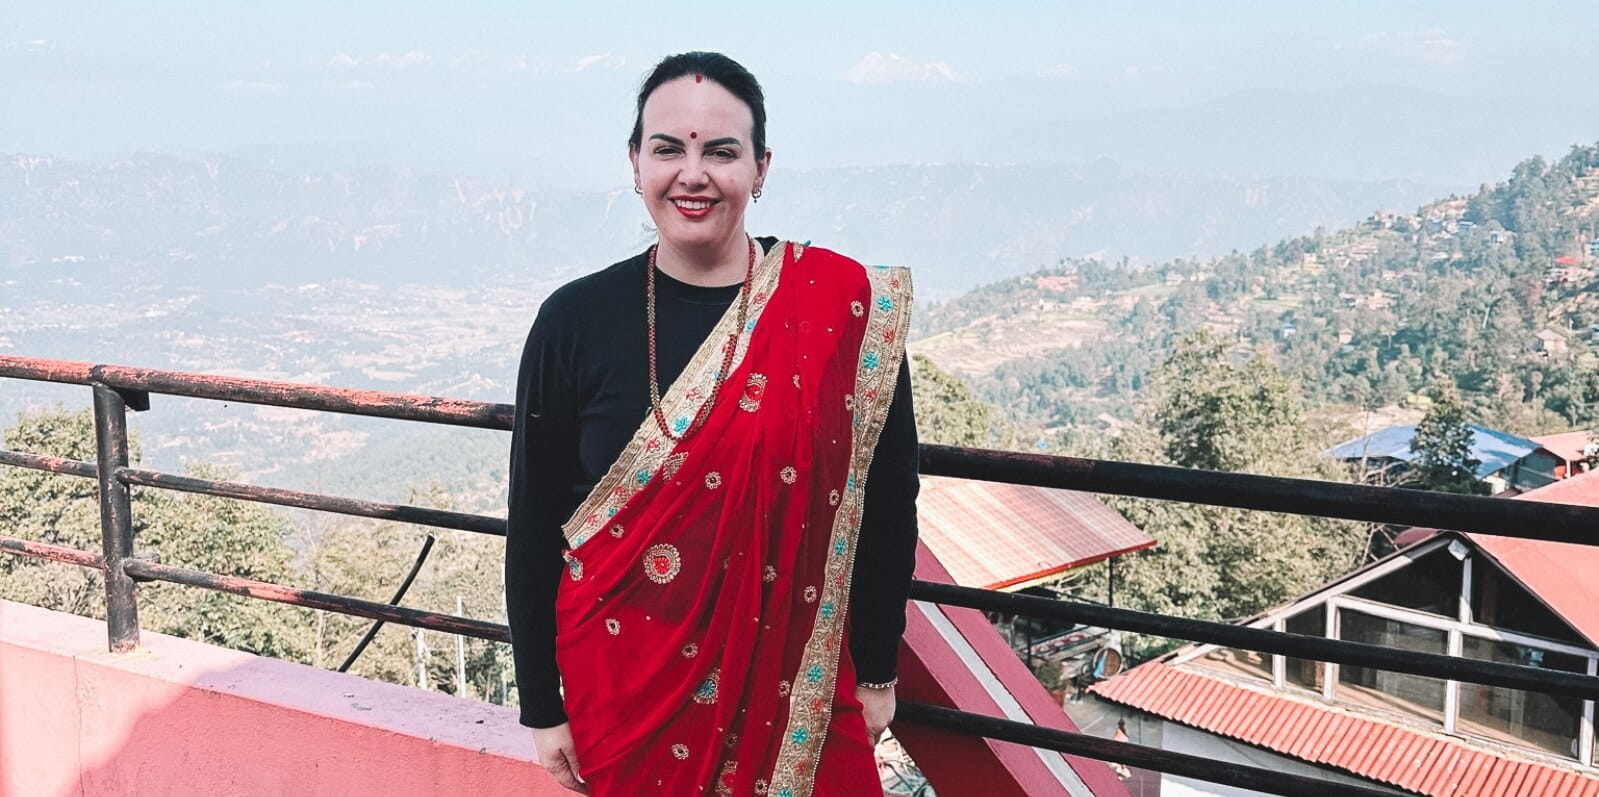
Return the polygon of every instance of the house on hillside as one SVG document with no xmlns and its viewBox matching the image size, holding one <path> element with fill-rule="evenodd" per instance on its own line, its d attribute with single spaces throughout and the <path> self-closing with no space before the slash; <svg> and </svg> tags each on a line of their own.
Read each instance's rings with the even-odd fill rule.
<svg viewBox="0 0 1599 797">
<path fill-rule="evenodd" d="M 1038 289 L 1045 292 L 1064 292 L 1076 288 L 1079 280 L 1076 274 L 1065 274 L 1061 275 L 1041 275 L 1036 278 L 1035 283 Z"/>
<path fill-rule="evenodd" d="M 1567 353 L 1567 341 L 1564 335 L 1549 329 L 1544 329 L 1536 334 L 1530 344 L 1531 350 L 1545 357 L 1556 358 L 1564 357 Z"/>
<path fill-rule="evenodd" d="M 1558 457 L 1531 440 L 1473 424 L 1469 426 L 1473 433 L 1471 457 L 1479 462 L 1475 475 L 1489 485 L 1489 493 L 1495 494 L 1508 490 L 1522 491 L 1539 487 L 1556 480 L 1555 469 L 1562 462 Z M 1386 428 L 1365 436 L 1348 441 L 1326 451 L 1322 455 L 1364 468 L 1374 483 L 1395 484 L 1401 480 L 1417 456 L 1410 448 L 1416 429 L 1415 425 L 1399 425 Z"/>
<path fill-rule="evenodd" d="M 1191 645 L 1091 686 L 1090 692 L 1124 714 L 1132 741 L 1227 762 L 1269 767 L 1332 781 L 1403 789 L 1403 793 L 1457 797 L 1464 795 L 1599 796 L 1599 769 L 1595 768 L 1594 701 L 1203 645 Z M 1599 660 L 1599 547 L 1412 529 L 1408 546 L 1315 592 L 1242 623 L 1249 626 L 1560 671 L 1595 674 Z M 1599 473 L 1589 473 L 1521 495 L 1516 498 L 1599 507 Z M 1238 794 L 1215 785 L 1164 776 L 1183 795 Z"/>
<path fill-rule="evenodd" d="M 1599 457 L 1599 430 L 1585 430 L 1535 437 L 1530 439 L 1550 452 L 1559 460 L 1554 472 L 1557 478 L 1565 478 L 1594 469 L 1589 462 Z"/>
</svg>

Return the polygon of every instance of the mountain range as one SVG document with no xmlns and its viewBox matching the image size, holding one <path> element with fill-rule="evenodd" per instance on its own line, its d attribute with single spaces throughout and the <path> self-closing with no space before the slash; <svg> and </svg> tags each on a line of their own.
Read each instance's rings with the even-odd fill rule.
<svg viewBox="0 0 1599 797">
<path fill-rule="evenodd" d="M 629 191 L 580 192 L 382 166 L 321 173 L 293 173 L 258 167 L 237 159 L 142 155 L 123 160 L 86 162 L 18 154 L 4 157 L 0 178 L 0 266 L 23 283 L 136 269 L 161 281 L 194 286 L 256 284 L 275 280 L 470 281 L 523 283 L 575 275 L 633 254 L 651 241 L 647 215 Z M 1450 188 L 1402 181 L 1355 182 L 1295 177 L 1251 179 L 1143 173 L 1103 160 L 1086 165 L 950 164 L 773 171 L 764 202 L 751 207 L 750 229 L 836 248 L 864 261 L 902 263 L 915 267 L 923 296 L 944 297 L 1067 258 L 1089 256 L 1137 263 L 1212 256 L 1321 227 L 1338 227 L 1381 209 L 1407 209 Z"/>
</svg>

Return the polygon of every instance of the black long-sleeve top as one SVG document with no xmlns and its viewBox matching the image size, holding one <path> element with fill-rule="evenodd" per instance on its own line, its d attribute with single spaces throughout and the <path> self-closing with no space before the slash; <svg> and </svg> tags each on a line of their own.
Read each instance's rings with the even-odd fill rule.
<svg viewBox="0 0 1599 797">
<path fill-rule="evenodd" d="M 650 410 L 645 309 L 647 256 L 642 253 L 560 287 L 541 305 L 521 357 L 516 394 L 516 416 L 511 451 L 505 577 L 507 609 L 523 725 L 550 728 L 566 721 L 555 654 L 555 602 L 564 565 L 562 525 L 618 457 Z M 898 645 L 903 632 L 917 536 L 915 502 L 918 492 L 918 449 L 908 364 L 902 362 L 894 396 L 869 470 L 850 601 L 849 648 L 861 682 L 886 682 L 895 676 Z M 738 294 L 741 286 L 705 287 L 684 283 L 656 270 L 657 360 L 660 392 L 664 394 Z M 762 238 L 768 250 L 778 242 Z"/>
</svg>

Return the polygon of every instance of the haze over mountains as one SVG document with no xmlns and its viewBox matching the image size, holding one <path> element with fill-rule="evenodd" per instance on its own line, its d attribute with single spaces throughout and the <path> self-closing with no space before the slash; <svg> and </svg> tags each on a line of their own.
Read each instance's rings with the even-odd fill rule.
<svg viewBox="0 0 1599 797">
<path fill-rule="evenodd" d="M 15 154 L 0 175 L 0 262 L 24 281 L 135 268 L 153 277 L 193 285 L 346 278 L 384 282 L 541 281 L 580 273 L 636 252 L 651 240 L 647 216 L 631 191 L 571 192 L 378 167 L 319 174 L 294 174 L 259 168 L 234 158 L 190 159 L 153 155 L 109 162 L 83 162 Z M 1104 162 L 1087 166 L 945 165 L 841 168 L 773 174 L 766 201 L 752 208 L 751 229 L 824 244 L 871 262 L 913 263 L 925 296 L 946 296 L 1069 257 L 1092 256 L 1141 262 L 1214 255 L 1322 226 L 1336 227 L 1382 208 L 1407 209 L 1445 190 L 1406 182 L 1341 182 L 1306 178 L 1238 179 L 1147 175 Z"/>
<path fill-rule="evenodd" d="M 178 70 L 142 75 L 32 41 L 0 45 L 0 99 L 29 111 L 0 118 L 0 184 L 0 353 L 90 360 L 507 401 L 521 339 L 541 298 L 559 282 L 643 249 L 651 237 L 621 150 L 641 65 L 621 58 L 586 59 L 568 70 L 480 56 L 354 52 L 228 74 Z M 766 80 L 775 166 L 764 200 L 752 209 L 750 229 L 830 246 L 864 260 L 912 265 L 922 300 L 943 298 L 1077 256 L 1138 264 L 1246 251 L 1319 228 L 1338 229 L 1381 209 L 1401 212 L 1502 176 L 1531 152 L 1556 155 L 1599 130 L 1599 101 L 1588 94 L 1498 99 L 1421 90 L 1330 85 L 1179 92 L 1127 73 L 1103 79 L 1062 68 L 1035 77 L 969 81 L 925 63 L 916 80 L 822 79 L 773 73 Z M 382 445 L 405 451 L 397 438 L 338 419 L 196 404 L 194 410 L 143 416 L 155 464 L 217 458 L 301 486 L 309 469 Z M 78 395 L 0 384 L 0 424 L 42 396 Z M 493 460 L 504 441 L 492 436 L 477 451 Z"/>
</svg>

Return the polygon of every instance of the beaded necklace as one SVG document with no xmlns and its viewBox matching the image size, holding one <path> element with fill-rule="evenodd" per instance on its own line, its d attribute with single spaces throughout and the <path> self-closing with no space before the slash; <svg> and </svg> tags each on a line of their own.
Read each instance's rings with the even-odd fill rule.
<svg viewBox="0 0 1599 797">
<path fill-rule="evenodd" d="M 674 433 L 667 422 L 661 403 L 657 364 L 655 297 L 655 276 L 658 245 L 654 245 L 649 249 L 647 285 L 647 332 L 650 398 L 653 415 L 663 435 L 674 441 L 679 441 L 703 424 L 716 392 L 729 374 L 738 338 L 747 322 L 748 300 L 752 283 L 755 258 L 755 242 L 747 236 L 749 253 L 746 274 L 740 290 L 737 323 L 723 346 L 723 359 L 721 367 L 714 376 L 714 382 L 708 399 L 702 403 L 692 423 L 680 434 Z"/>
</svg>

